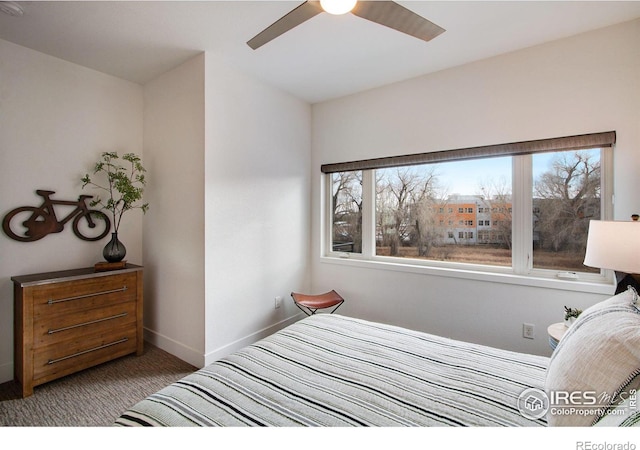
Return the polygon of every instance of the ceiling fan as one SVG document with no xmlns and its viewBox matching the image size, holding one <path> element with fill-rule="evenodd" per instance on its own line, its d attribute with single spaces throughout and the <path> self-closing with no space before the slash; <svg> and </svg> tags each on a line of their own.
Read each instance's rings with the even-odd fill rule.
<svg viewBox="0 0 640 450">
<path fill-rule="evenodd" d="M 328 12 L 332 14 L 345 14 L 349 12 L 360 17 L 410 35 L 422 40 L 428 41 L 443 33 L 444 29 L 419 15 L 393 1 L 323 0 L 308 0 L 291 11 L 251 39 L 246 43 L 254 50 L 258 48 L 302 23 L 323 12 Z"/>
</svg>

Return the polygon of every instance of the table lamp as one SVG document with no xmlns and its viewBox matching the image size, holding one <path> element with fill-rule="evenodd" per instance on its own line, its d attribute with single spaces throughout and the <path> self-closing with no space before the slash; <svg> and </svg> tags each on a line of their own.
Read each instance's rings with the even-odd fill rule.
<svg viewBox="0 0 640 450">
<path fill-rule="evenodd" d="M 640 221 L 606 221 L 590 220 L 584 264 L 591 267 L 614 270 L 616 277 L 616 294 L 625 290 L 629 284 L 638 289 L 640 285 L 638 278 L 640 271 Z"/>
</svg>

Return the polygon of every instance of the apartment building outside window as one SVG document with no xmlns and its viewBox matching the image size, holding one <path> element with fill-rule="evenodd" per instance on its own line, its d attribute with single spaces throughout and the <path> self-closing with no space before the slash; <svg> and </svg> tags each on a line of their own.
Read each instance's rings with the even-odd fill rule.
<svg viewBox="0 0 640 450">
<path fill-rule="evenodd" d="M 559 272 L 600 273 L 583 265 L 589 220 L 611 219 L 612 150 L 616 132 L 610 132 L 525 143 L 491 146 L 490 150 L 498 149 L 498 156 L 483 148 L 452 151 L 455 157 L 449 157 L 447 152 L 438 152 L 433 162 L 417 163 L 422 157 L 431 158 L 430 154 L 418 155 L 405 165 L 402 160 L 380 165 L 376 160 L 362 162 L 363 169 L 337 171 L 323 167 L 331 186 L 331 203 L 327 225 L 330 235 L 327 256 L 347 253 L 356 258 L 390 262 L 420 264 L 456 268 L 469 264 L 474 271 L 490 268 L 521 274 L 540 274 L 540 271 Z M 335 164 L 337 168 L 350 166 Z"/>
</svg>

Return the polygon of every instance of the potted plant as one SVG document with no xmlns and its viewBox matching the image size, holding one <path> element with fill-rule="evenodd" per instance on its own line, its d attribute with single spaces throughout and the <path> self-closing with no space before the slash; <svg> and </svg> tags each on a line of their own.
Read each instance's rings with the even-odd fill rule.
<svg viewBox="0 0 640 450">
<path fill-rule="evenodd" d="M 122 261 L 126 253 L 126 248 L 118 239 L 118 234 L 122 218 L 125 212 L 134 209 L 141 209 L 145 214 L 149 207 L 148 203 L 142 203 L 143 194 L 146 183 L 145 174 L 146 170 L 141 163 L 141 158 L 133 153 L 126 153 L 120 158 L 116 152 L 102 152 L 100 160 L 94 165 L 93 174 L 105 177 L 105 181 L 94 182 L 90 175 L 86 174 L 81 180 L 83 188 L 90 185 L 106 192 L 104 199 L 98 195 L 89 205 L 108 211 L 112 219 L 112 240 L 104 247 L 103 254 L 106 261 L 111 263 Z M 127 162 L 124 166 L 120 164 L 120 160 Z"/>
<path fill-rule="evenodd" d="M 582 312 L 582 310 L 565 306 L 564 307 L 565 312 L 564 317 L 564 322 L 567 327 L 571 326 Z"/>
</svg>

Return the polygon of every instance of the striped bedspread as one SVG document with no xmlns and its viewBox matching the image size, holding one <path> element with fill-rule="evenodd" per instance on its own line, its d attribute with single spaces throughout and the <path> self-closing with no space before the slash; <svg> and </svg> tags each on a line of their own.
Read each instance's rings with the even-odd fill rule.
<svg viewBox="0 0 640 450">
<path fill-rule="evenodd" d="M 505 351 L 343 316 L 323 314 L 309 317 L 198 371 L 170 385 L 135 405 L 117 419 L 115 425 L 126 426 L 546 426 L 545 419 L 528 420 L 519 413 L 516 402 L 520 393 L 529 387 L 542 388 L 548 358 Z"/>
</svg>

